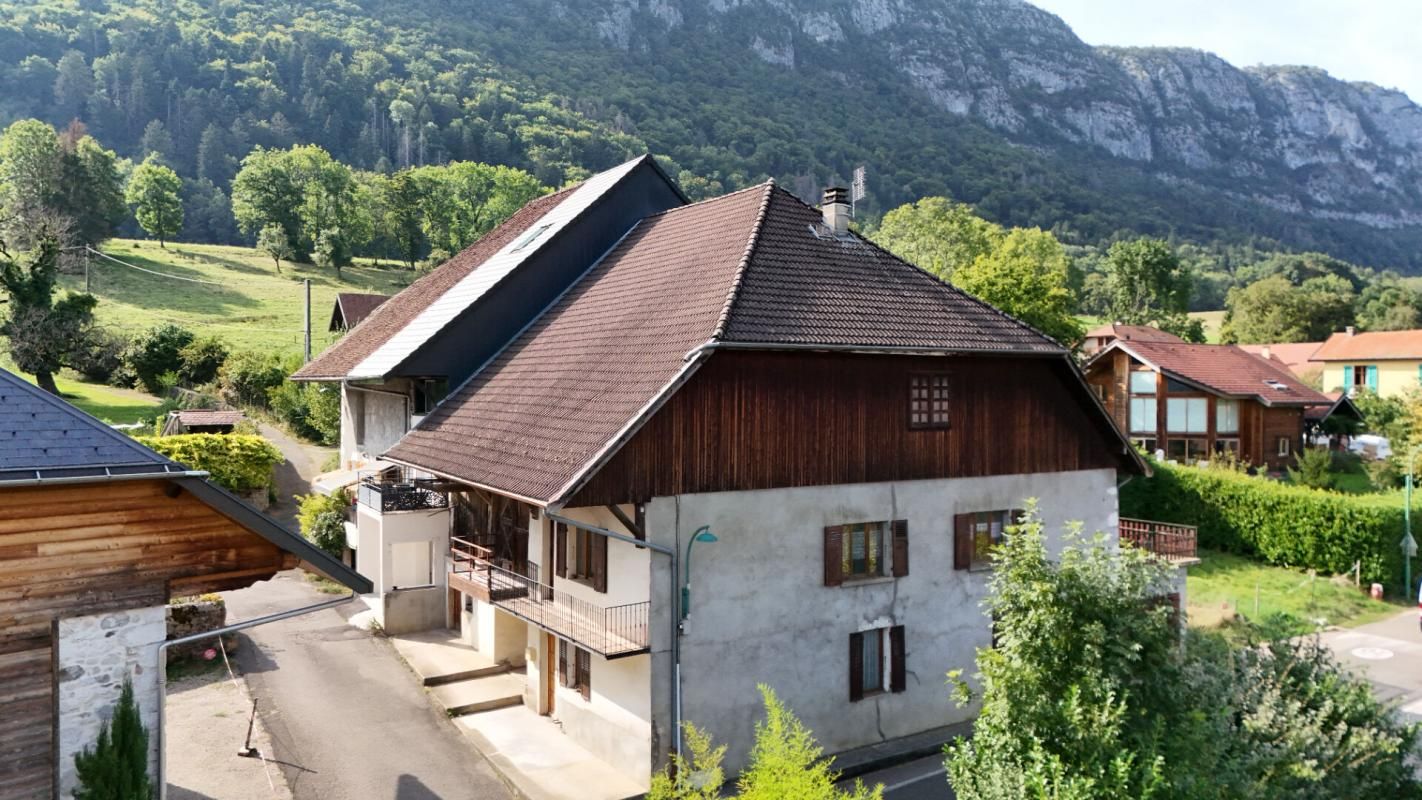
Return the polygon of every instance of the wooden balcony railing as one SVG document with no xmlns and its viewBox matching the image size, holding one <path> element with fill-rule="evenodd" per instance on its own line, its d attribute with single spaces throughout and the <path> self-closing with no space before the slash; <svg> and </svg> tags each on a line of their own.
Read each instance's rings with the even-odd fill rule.
<svg viewBox="0 0 1422 800">
<path fill-rule="evenodd" d="M 434 478 L 403 467 L 396 467 L 361 474 L 356 498 L 360 504 L 383 513 L 447 508 L 449 504 L 447 493 L 437 488 L 437 482 Z"/>
<path fill-rule="evenodd" d="M 1173 563 L 1192 562 L 1197 560 L 1197 528 L 1193 526 L 1122 518 L 1119 522 L 1119 540 L 1148 551 Z"/>
<path fill-rule="evenodd" d="M 451 585 L 457 588 L 469 588 L 482 599 L 537 626 L 608 658 L 614 658 L 644 653 L 649 650 L 648 634 L 650 601 L 613 606 L 601 606 L 539 582 L 536 578 L 520 574 L 506 565 L 495 563 L 491 550 L 464 539 L 451 537 Z M 529 564 L 529 572 L 536 575 L 536 565 Z"/>
</svg>

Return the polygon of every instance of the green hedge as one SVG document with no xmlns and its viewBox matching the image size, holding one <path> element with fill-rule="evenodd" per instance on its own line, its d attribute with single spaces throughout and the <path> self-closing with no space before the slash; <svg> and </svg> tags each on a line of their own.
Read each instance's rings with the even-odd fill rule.
<svg viewBox="0 0 1422 800">
<path fill-rule="evenodd" d="M 272 484 L 274 466 L 284 460 L 280 451 L 261 436 L 236 434 L 187 434 L 166 437 L 145 436 L 135 437 L 139 442 L 192 469 L 209 472 L 214 482 L 236 493 L 246 493 L 267 488 Z"/>
<path fill-rule="evenodd" d="M 1153 463 L 1154 477 L 1137 477 L 1121 488 L 1120 516 L 1198 526 L 1201 547 L 1254 555 L 1268 562 L 1336 574 L 1350 572 L 1359 559 L 1364 579 L 1392 582 L 1402 576 L 1400 545 L 1404 529 L 1404 508 L 1399 494 L 1352 495 L 1309 489 L 1227 470 Z"/>
</svg>

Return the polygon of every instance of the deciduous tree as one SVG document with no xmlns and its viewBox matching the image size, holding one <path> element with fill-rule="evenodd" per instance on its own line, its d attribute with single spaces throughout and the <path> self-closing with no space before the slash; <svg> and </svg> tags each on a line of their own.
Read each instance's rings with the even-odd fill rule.
<svg viewBox="0 0 1422 800">
<path fill-rule="evenodd" d="M 973 264 L 976 259 L 991 252 L 1004 236 L 1003 228 L 978 216 L 971 206 L 954 202 L 945 197 L 925 197 L 913 203 L 901 206 L 888 212 L 873 237 L 876 242 L 902 258 L 945 279 L 951 279 L 957 269 Z"/>
<path fill-rule="evenodd" d="M 1012 230 L 1002 237 L 991 250 L 953 272 L 952 282 L 966 291 L 1035 327 L 1066 345 L 1074 345 L 1082 336 L 1082 327 L 1073 314 L 1077 300 L 1068 286 L 1068 259 L 1064 250 L 1052 234 L 1034 228 Z"/>
<path fill-rule="evenodd" d="M 1153 325 L 1192 341 L 1203 341 L 1203 326 L 1187 316 L 1192 284 L 1191 276 L 1167 242 L 1156 239 L 1138 239 L 1114 243 L 1107 255 L 1107 278 L 1110 295 L 1110 316 L 1113 321 L 1129 324 Z"/>
<path fill-rule="evenodd" d="M 150 154 L 132 173 L 125 194 L 126 202 L 132 206 L 139 225 L 150 235 L 158 239 L 161 247 L 165 247 L 165 241 L 174 238 L 182 228 L 184 215 L 180 193 L 183 185 L 174 171 L 162 163 L 157 154 Z"/>
<path fill-rule="evenodd" d="M 0 286 L 8 299 L 6 314 L 0 332 L 8 338 L 10 354 L 19 370 L 34 375 L 40 388 L 58 395 L 54 374 L 67 365 L 71 355 L 86 346 L 93 322 L 93 310 L 98 301 L 92 295 L 67 293 L 56 299 L 60 239 L 47 228 L 36 233 L 36 243 L 28 253 L 11 254 L 0 239 Z"/>
</svg>

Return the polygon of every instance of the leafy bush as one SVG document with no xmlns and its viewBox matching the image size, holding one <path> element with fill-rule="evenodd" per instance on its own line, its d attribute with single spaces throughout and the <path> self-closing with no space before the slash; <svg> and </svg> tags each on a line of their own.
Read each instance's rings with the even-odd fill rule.
<svg viewBox="0 0 1422 800">
<path fill-rule="evenodd" d="M 161 394 L 164 389 L 161 377 L 165 373 L 179 373 L 183 366 L 182 351 L 196 339 L 195 335 L 190 331 L 172 324 L 166 324 L 148 330 L 134 338 L 125 351 L 124 360 L 145 390 L 152 394 Z"/>
<path fill-rule="evenodd" d="M 142 724 L 131 681 L 125 678 L 118 702 L 111 719 L 102 723 L 96 745 L 75 755 L 75 766 L 79 784 L 74 793 L 75 800 L 150 800 L 154 794 L 152 782 L 148 773 L 148 733 Z"/>
<path fill-rule="evenodd" d="M 220 369 L 229 356 L 229 351 L 222 341 L 214 337 L 206 337 L 194 340 L 180 351 L 181 365 L 179 376 L 181 382 L 189 386 L 196 386 L 209 383 L 216 378 Z"/>
<path fill-rule="evenodd" d="M 726 749 L 726 745 L 714 746 L 710 736 L 687 721 L 682 726 L 684 743 L 689 754 L 673 753 L 668 770 L 654 776 L 646 800 L 718 800 L 721 796 L 720 789 L 725 780 L 722 762 Z"/>
<path fill-rule="evenodd" d="M 317 493 L 297 496 L 298 510 L 298 524 L 302 535 L 314 542 L 322 518 L 327 515 L 334 514 L 343 519 L 352 501 L 351 495 L 344 489 L 340 489 L 329 495 Z"/>
<path fill-rule="evenodd" d="M 269 394 L 271 390 L 282 385 L 288 374 L 282 360 L 273 354 L 243 351 L 231 355 L 218 371 L 219 393 L 224 401 L 231 405 L 247 408 L 268 408 Z"/>
<path fill-rule="evenodd" d="M 346 545 L 345 518 L 342 513 L 331 511 L 326 511 L 317 516 L 310 531 L 306 533 L 306 538 L 322 550 L 329 554 L 338 558 L 342 555 Z"/>
<path fill-rule="evenodd" d="M 1331 473 L 1333 459 L 1330 450 L 1322 447 L 1305 448 L 1294 455 L 1297 468 L 1286 467 L 1290 482 L 1314 489 L 1330 489 L 1333 483 Z"/>
<path fill-rule="evenodd" d="M 175 436 L 157 437 L 141 436 L 136 438 L 139 442 L 192 469 L 209 472 L 214 482 L 236 493 L 247 493 L 267 488 L 272 484 L 273 468 L 284 460 L 278 449 L 262 437 L 236 434 L 185 434 Z"/>
<path fill-rule="evenodd" d="M 834 786 L 840 775 L 831 769 L 831 760 L 822 758 L 823 750 L 815 740 L 812 733 L 780 700 L 770 686 L 759 684 L 767 717 L 756 725 L 750 764 L 741 775 L 738 784 L 740 800 L 781 800 L 786 797 L 804 800 L 881 800 L 883 790 L 882 784 L 870 790 L 857 780 L 852 790 L 844 791 Z"/>
<path fill-rule="evenodd" d="M 89 381 L 97 383 L 108 383 L 123 363 L 123 354 L 128 343 L 121 336 L 95 327 L 83 343 L 75 348 L 69 356 L 69 365 Z"/>
<path fill-rule="evenodd" d="M 1335 574 L 1350 571 L 1355 560 L 1361 560 L 1364 578 L 1389 582 L 1401 575 L 1401 556 L 1398 544 L 1403 528 L 1403 508 L 1397 495 L 1350 495 L 1321 491 L 1227 471 L 1153 463 L 1154 476 L 1134 478 L 1121 489 L 1120 516 L 1194 525 L 1199 527 L 1199 544 L 1204 547 L 1260 556 L 1269 563 L 1316 569 Z"/>
<path fill-rule="evenodd" d="M 269 408 L 281 419 L 289 425 L 293 432 L 303 437 L 328 445 L 336 444 L 339 440 L 340 430 L 340 391 L 329 385 L 286 381 L 269 392 Z"/>
</svg>

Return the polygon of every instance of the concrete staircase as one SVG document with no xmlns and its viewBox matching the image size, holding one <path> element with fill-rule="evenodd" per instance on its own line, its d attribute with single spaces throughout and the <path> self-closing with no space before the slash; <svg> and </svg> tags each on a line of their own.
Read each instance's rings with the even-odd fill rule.
<svg viewBox="0 0 1422 800">
<path fill-rule="evenodd" d="M 393 646 L 419 678 L 431 695 L 451 717 L 459 717 L 522 704 L 526 678 L 522 669 L 515 670 L 507 662 L 495 662 L 461 641 L 453 631 L 432 631 L 388 637 Z"/>
</svg>

